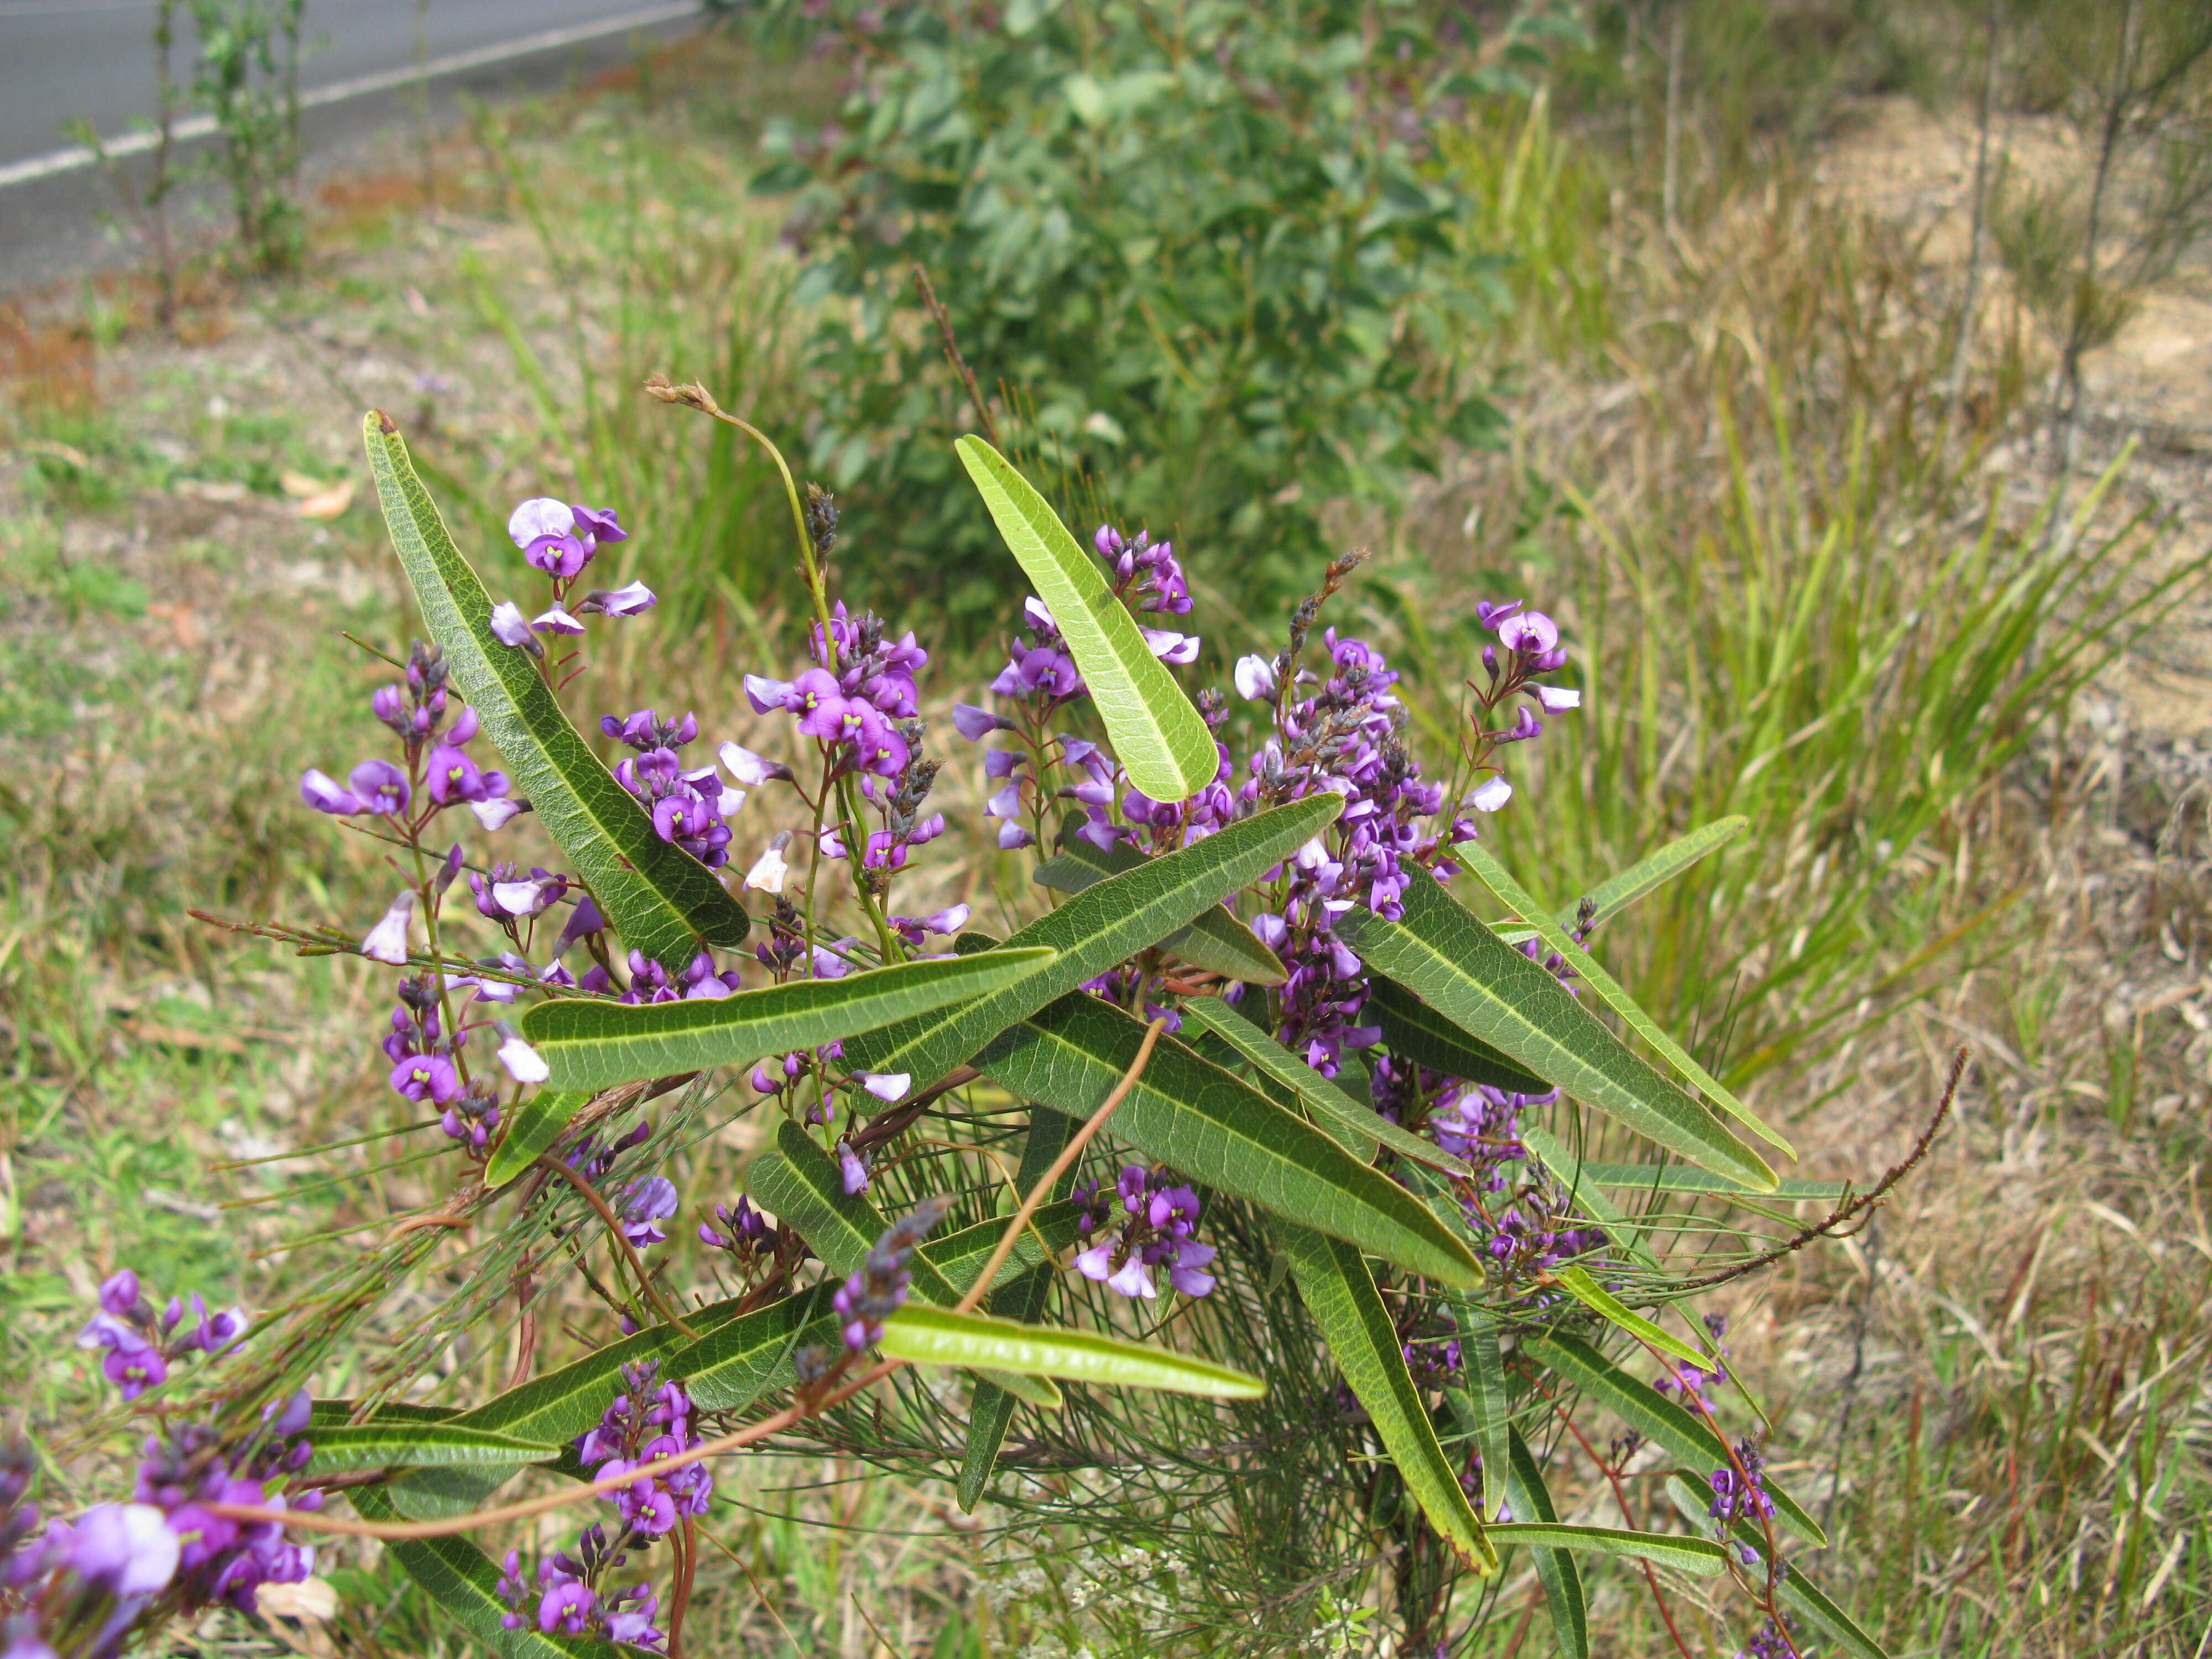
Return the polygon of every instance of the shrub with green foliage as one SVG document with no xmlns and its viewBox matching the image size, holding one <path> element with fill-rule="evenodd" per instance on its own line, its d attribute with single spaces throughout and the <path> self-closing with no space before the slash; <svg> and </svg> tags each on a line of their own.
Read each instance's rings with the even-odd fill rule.
<svg viewBox="0 0 2212 1659">
<path fill-rule="evenodd" d="M 973 493 L 952 487 L 948 437 L 994 419 L 1006 446 L 1059 472 L 1064 503 L 1090 517 L 1099 502 L 1193 550 L 1200 580 L 1253 597 L 1282 598 L 1315 566 L 1330 502 L 1392 503 L 1444 440 L 1483 442 L 1500 421 L 1469 339 L 1497 292 L 1468 279 L 1474 260 L 1456 234 L 1468 204 L 1431 159 L 1433 127 L 1475 93 L 1504 88 L 1559 19 L 1522 25 L 1493 66 L 1478 66 L 1451 18 L 1407 0 L 1161 3 L 1154 0 L 1018 0 L 1001 9 L 954 0 L 887 9 L 840 2 L 765 9 L 784 24 L 821 15 L 819 48 L 850 53 L 854 71 L 841 120 L 811 133 L 775 126 L 757 190 L 796 192 L 786 231 L 806 259 L 802 293 L 826 304 L 811 348 L 818 412 L 809 460 L 852 501 L 855 526 L 895 580 L 939 587 L 956 617 L 997 603 L 1007 571 Z M 915 280 L 927 272 L 973 380 L 963 385 Z"/>
</svg>

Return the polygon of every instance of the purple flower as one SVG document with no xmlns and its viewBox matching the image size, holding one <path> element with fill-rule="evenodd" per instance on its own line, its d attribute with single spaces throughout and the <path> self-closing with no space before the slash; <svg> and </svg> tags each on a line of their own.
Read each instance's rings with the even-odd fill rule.
<svg viewBox="0 0 2212 1659">
<path fill-rule="evenodd" d="M 1169 1274 L 1171 1287 L 1186 1296 L 1202 1297 L 1209 1294 L 1216 1282 L 1213 1276 L 1200 1270 L 1218 1255 L 1216 1247 L 1185 1238 L 1176 1244 L 1176 1255 Z"/>
<path fill-rule="evenodd" d="M 464 750 L 449 743 L 432 750 L 426 763 L 425 785 L 433 800 L 442 805 L 458 802 L 479 802 L 505 795 L 507 781 L 502 772 L 482 772 Z"/>
<path fill-rule="evenodd" d="M 1149 650 L 1160 660 L 1170 665 L 1182 665 L 1195 661 L 1201 645 L 1200 636 L 1185 635 L 1171 630 L 1145 629 L 1140 629 Z"/>
<path fill-rule="evenodd" d="M 664 1176 L 653 1176 L 642 1178 L 629 1188 L 621 1210 L 624 1224 L 623 1231 L 634 1247 L 642 1249 L 665 1241 L 666 1235 L 655 1224 L 677 1213 L 680 1201 L 674 1184 Z"/>
<path fill-rule="evenodd" d="M 152 1595 L 167 1587 L 176 1572 L 179 1558 L 179 1541 L 160 1508 L 145 1503 L 107 1504 L 87 1510 L 71 1527 L 64 1564 L 88 1583 L 98 1584 L 119 1598 Z"/>
<path fill-rule="evenodd" d="M 1012 723 L 977 706 L 966 703 L 957 703 L 951 716 L 956 731 L 963 738 L 970 741 L 979 741 L 994 731 L 1014 729 Z"/>
<path fill-rule="evenodd" d="M 495 605 L 489 617 L 489 630 L 496 640 L 509 647 L 524 650 L 533 657 L 543 657 L 544 647 L 532 635 L 530 623 L 519 607 L 510 601 L 502 601 Z"/>
<path fill-rule="evenodd" d="M 1238 694 L 1246 700 L 1264 702 L 1274 697 L 1278 684 L 1277 674 L 1272 663 L 1267 659 L 1254 654 L 1240 658 L 1235 667 L 1232 678 Z"/>
<path fill-rule="evenodd" d="M 586 631 L 582 623 L 557 604 L 532 620 L 528 625 L 533 632 L 568 635 L 580 635 Z"/>
<path fill-rule="evenodd" d="M 514 511 L 507 526 L 511 538 L 523 552 L 528 563 L 559 580 L 572 580 L 591 558 L 588 529 L 580 537 L 574 512 L 569 506 L 552 498 L 540 497 L 522 501 Z"/>
<path fill-rule="evenodd" d="M 396 896 L 385 915 L 361 941 L 362 954 L 390 965 L 404 966 L 408 959 L 408 925 L 416 897 L 412 890 L 404 890 Z"/>
<path fill-rule="evenodd" d="M 394 1091 L 419 1103 L 448 1104 L 459 1097 L 461 1091 L 459 1075 L 450 1059 L 441 1054 L 413 1054 L 401 1060 L 390 1073 L 388 1081 Z"/>
<path fill-rule="evenodd" d="M 580 532 L 589 536 L 597 545 L 611 544 L 628 540 L 628 533 L 618 526 L 617 508 L 595 508 L 579 503 L 571 507 L 575 528 Z"/>
<path fill-rule="evenodd" d="M 367 810 L 359 797 L 318 769 L 310 769 L 301 776 L 301 791 L 303 800 L 313 808 L 328 813 L 342 815 L 356 815 Z"/>
<path fill-rule="evenodd" d="M 732 742 L 724 742 L 718 751 L 722 764 L 737 783 L 750 788 L 761 787 L 772 781 L 789 781 L 794 776 L 790 766 L 769 760 Z"/>
<path fill-rule="evenodd" d="M 580 614 L 602 613 L 612 618 L 625 618 L 637 614 L 657 605 L 657 596 L 641 580 L 632 581 L 616 590 L 592 590 L 576 607 Z"/>
<path fill-rule="evenodd" d="M 854 1196 L 870 1190 L 871 1171 L 868 1160 L 848 1142 L 840 1141 L 836 1151 L 846 1196 Z"/>
<path fill-rule="evenodd" d="M 1557 647 L 1559 639 L 1557 625 L 1541 612 L 1522 612 L 1510 616 L 1496 624 L 1501 642 L 1509 649 L 1533 656 L 1548 653 Z"/>
</svg>

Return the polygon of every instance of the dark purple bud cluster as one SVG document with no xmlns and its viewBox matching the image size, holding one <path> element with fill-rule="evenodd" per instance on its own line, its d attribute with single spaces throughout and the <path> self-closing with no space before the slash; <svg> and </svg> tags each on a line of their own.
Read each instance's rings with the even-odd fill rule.
<svg viewBox="0 0 2212 1659">
<path fill-rule="evenodd" d="M 1461 1342 L 1455 1335 L 1419 1337 L 1407 1340 L 1401 1350 L 1415 1385 L 1426 1389 L 1460 1386 L 1463 1380 L 1463 1358 Z"/>
<path fill-rule="evenodd" d="M 1115 527 L 1102 525 L 1094 535 L 1094 549 L 1109 568 L 1113 591 L 1132 611 L 1188 615 L 1194 606 L 1182 568 L 1174 557 L 1172 543 L 1152 544 L 1148 532 L 1140 532 L 1133 541 L 1126 540 Z"/>
<path fill-rule="evenodd" d="M 1572 1215 L 1565 1193 L 1538 1185 L 1522 1188 L 1503 1210 L 1492 1215 L 1478 1194 L 1465 1194 L 1462 1205 L 1478 1249 L 1492 1274 L 1509 1286 L 1532 1279 L 1580 1255 L 1603 1249 L 1608 1241 L 1604 1230 Z"/>
<path fill-rule="evenodd" d="M 465 1028 L 447 1035 L 442 1025 L 438 975 L 426 974 L 402 979 L 398 988 L 398 1001 L 391 1016 L 391 1030 L 381 1045 L 391 1065 L 387 1080 L 393 1090 L 407 1099 L 439 1109 L 443 1132 L 481 1154 L 502 1117 L 495 1094 L 487 1085 L 466 1078 L 459 1054 L 470 1035 Z M 514 1052 L 503 1047 L 501 1057 L 512 1066 L 537 1058 L 520 1037 L 514 1039 Z"/>
<path fill-rule="evenodd" d="M 185 1298 L 173 1295 L 159 1314 L 143 1294 L 137 1273 L 127 1268 L 106 1279 L 98 1291 L 99 1310 L 76 1338 L 79 1348 L 102 1351 L 102 1371 L 129 1401 L 167 1380 L 171 1364 L 190 1352 L 215 1356 L 240 1340 L 248 1327 L 247 1316 L 237 1307 L 211 1316 L 198 1291 Z"/>
<path fill-rule="evenodd" d="M 701 1223 L 697 1233 L 702 1243 L 729 1254 L 742 1275 L 750 1278 L 763 1260 L 775 1254 L 781 1243 L 780 1235 L 742 1194 L 734 1206 L 715 1206 L 714 1224 Z"/>
<path fill-rule="evenodd" d="M 1711 1518 L 1725 1526 L 1747 1518 L 1768 1519 L 1774 1514 L 1774 1504 L 1763 1487 L 1764 1455 L 1757 1442 L 1748 1437 L 1738 1440 L 1734 1449 L 1737 1466 L 1727 1466 L 1713 1471 L 1708 1480 L 1714 1495 L 1708 1511 Z"/>
<path fill-rule="evenodd" d="M 1805 1650 L 1795 1638 L 1796 1623 L 1786 1614 L 1779 1614 L 1765 1620 L 1749 1639 L 1746 1646 L 1737 1651 L 1733 1659 L 1804 1659 Z"/>
<path fill-rule="evenodd" d="M 833 1304 L 842 1321 L 844 1344 L 849 1352 L 857 1354 L 874 1346 L 881 1339 L 883 1323 L 903 1304 L 911 1279 L 911 1261 L 914 1250 L 951 1206 L 949 1195 L 929 1198 L 886 1230 L 871 1249 L 861 1268 L 848 1278 L 833 1297 Z"/>
<path fill-rule="evenodd" d="M 1076 1190 L 1073 1197 L 1079 1207 L 1079 1237 L 1090 1242 L 1073 1259 L 1078 1272 L 1128 1298 L 1155 1299 L 1158 1295 L 1153 1270 L 1165 1265 L 1171 1289 L 1191 1297 L 1205 1297 L 1213 1289 L 1216 1279 L 1202 1269 L 1216 1257 L 1217 1249 L 1194 1238 L 1201 1208 L 1195 1191 L 1164 1169 L 1133 1165 L 1123 1168 L 1111 1194 L 1103 1194 L 1096 1179 Z"/>
<path fill-rule="evenodd" d="M 244 1612 L 255 1609 L 255 1593 L 262 1583 L 298 1583 L 312 1575 L 317 1553 L 313 1547 L 289 1544 L 281 1523 L 242 1522 L 211 1515 L 202 1506 L 211 1502 L 310 1510 L 321 1508 L 323 1494 L 314 1490 L 290 1498 L 270 1487 L 306 1467 L 311 1457 L 309 1395 L 304 1388 L 281 1406 L 264 1407 L 263 1433 L 244 1455 L 222 1450 L 212 1431 L 185 1426 L 166 1440 L 147 1440 L 135 1498 L 161 1511 L 181 1544 L 178 1580 L 190 1607 L 223 1601 Z"/>
</svg>

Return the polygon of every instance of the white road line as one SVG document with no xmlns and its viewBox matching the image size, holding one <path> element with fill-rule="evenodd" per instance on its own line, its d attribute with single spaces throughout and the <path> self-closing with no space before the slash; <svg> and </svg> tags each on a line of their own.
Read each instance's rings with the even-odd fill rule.
<svg viewBox="0 0 2212 1659">
<path fill-rule="evenodd" d="M 675 0 L 596 22 L 545 32 L 500 45 L 450 54 L 418 64 L 362 76 L 303 92 L 299 100 L 303 108 L 322 106 L 408 84 L 422 78 L 447 76 L 629 30 L 645 27 L 700 12 L 699 0 Z M 0 189 L 91 165 L 100 160 L 97 151 L 84 146 L 74 146 L 0 167 Z M 101 141 L 110 158 L 134 155 L 155 148 L 159 136 L 150 130 L 139 130 Z M 172 142 L 183 142 L 209 136 L 216 131 L 214 119 L 204 114 L 175 119 L 171 125 Z"/>
</svg>

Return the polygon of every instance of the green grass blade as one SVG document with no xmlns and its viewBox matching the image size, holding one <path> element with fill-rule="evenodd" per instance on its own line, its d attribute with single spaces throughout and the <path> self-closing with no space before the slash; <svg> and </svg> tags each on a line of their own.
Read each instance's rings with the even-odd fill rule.
<svg viewBox="0 0 2212 1659">
<path fill-rule="evenodd" d="M 550 1461 L 559 1455 L 558 1446 L 444 1423 L 372 1423 L 362 1425 L 335 1425 L 313 1430 L 309 1473 L 319 1474 L 366 1468 L 489 1465 L 509 1467 Z"/>
<path fill-rule="evenodd" d="M 1361 908 L 1340 918 L 1335 928 L 1375 970 L 1419 994 L 1433 1009 L 1470 1034 L 1679 1156 L 1763 1192 L 1772 1193 L 1778 1180 L 1763 1161 L 1731 1136 L 1712 1114 L 1630 1051 L 1544 969 L 1505 943 L 1451 899 L 1433 879 L 1416 874 L 1403 894 L 1403 921 L 1394 922 Z"/>
<path fill-rule="evenodd" d="M 1045 946 L 1060 951 L 1060 959 L 1048 968 L 974 1001 L 909 1019 L 845 1042 L 848 1064 L 878 1073 L 909 1073 L 916 1086 L 925 1085 L 969 1059 L 1002 1031 L 1176 930 L 1258 876 L 1334 821 L 1342 805 L 1340 797 L 1321 796 L 1269 810 L 1187 848 L 1099 882 L 1009 938 L 1008 947 Z"/>
<path fill-rule="evenodd" d="M 1214 781 L 1219 758 L 1212 734 L 1186 695 L 1146 644 L 1133 617 L 1113 593 L 1096 562 L 1063 525 L 1048 501 L 990 445 L 970 434 L 954 446 L 1002 536 L 1054 617 L 1088 686 L 1116 756 L 1137 789 L 1159 801 L 1182 801 Z"/>
<path fill-rule="evenodd" d="M 588 1092 L 541 1088 L 532 1098 L 512 1109 L 505 1134 L 494 1150 L 486 1169 L 485 1185 L 495 1189 L 520 1176 L 556 1143 L 563 1130 L 591 1098 Z"/>
<path fill-rule="evenodd" d="M 1498 1544 L 1526 1544 L 1547 1549 L 1576 1551 L 1644 1559 L 1705 1577 L 1718 1576 L 1726 1571 L 1727 1553 L 1722 1546 L 1706 1540 L 1590 1526 L 1518 1522 L 1492 1527 L 1492 1534 Z"/>
<path fill-rule="evenodd" d="M 1601 924 L 1749 830 L 1750 819 L 1736 814 L 1708 823 L 1669 843 L 1630 867 L 1601 884 L 1588 896 L 1595 907 L 1592 925 Z M 1571 929 L 1581 925 L 1578 903 L 1555 913 L 1559 927 Z"/>
<path fill-rule="evenodd" d="M 416 1583 L 470 1634 L 479 1650 L 507 1659 L 624 1659 L 637 1650 L 606 1642 L 541 1633 L 532 1621 L 518 1631 L 507 1630 L 501 1622 L 507 1609 L 497 1595 L 498 1570 L 483 1551 L 464 1536 L 392 1541 L 384 1546 Z M 385 1522 L 400 1518 L 388 1494 L 374 1486 L 355 1488 L 347 1494 L 362 1519 Z"/>
<path fill-rule="evenodd" d="M 884 1353 L 916 1363 L 960 1366 L 1107 1386 L 1144 1389 L 1219 1398 L 1259 1398 L 1267 1392 L 1264 1382 L 1241 1371 L 1164 1349 L 1070 1329 L 1041 1328 L 910 1302 L 886 1321 L 880 1348 Z"/>
<path fill-rule="evenodd" d="M 489 631 L 491 595 L 452 540 L 436 507 L 412 468 L 403 439 L 382 416 L 372 410 L 363 428 L 368 458 L 391 538 L 430 633 L 446 653 L 453 690 L 476 708 L 513 780 L 627 945 L 672 966 L 686 962 L 702 946 L 742 943 L 750 920 L 710 870 L 655 833 L 649 815 L 599 761 L 566 717 L 528 655 L 499 642 Z"/>
<path fill-rule="evenodd" d="M 1429 1521 L 1468 1568 L 1485 1577 L 1498 1571 L 1498 1555 L 1459 1483 L 1457 1470 L 1447 1457 L 1405 1363 L 1401 1339 L 1358 1249 L 1299 1225 L 1285 1225 L 1281 1233 L 1300 1297 L 1320 1329 L 1341 1372 L 1373 1423 L 1405 1485 Z"/>
<path fill-rule="evenodd" d="M 1709 1364 L 1709 1356 L 1670 1334 L 1656 1323 L 1635 1313 L 1601 1286 L 1580 1266 L 1567 1266 L 1553 1276 L 1569 1293 L 1629 1335 L 1685 1363 L 1702 1368 Z"/>
<path fill-rule="evenodd" d="M 1717 1107 L 1786 1155 L 1796 1156 L 1789 1142 L 1746 1107 L 1639 1006 L 1591 951 L 1577 944 L 1537 903 L 1494 856 L 1477 842 L 1468 842 L 1455 854 L 1488 890 L 1534 928 L 1544 944 L 1567 962 L 1605 1004 Z"/>
<path fill-rule="evenodd" d="M 1454 1176 L 1473 1177 L 1473 1168 L 1431 1143 L 1407 1131 L 1316 1072 L 1218 998 L 1191 999 L 1182 1008 L 1187 1019 L 1224 1040 L 1262 1075 L 1291 1092 L 1302 1104 L 1321 1119 L 1324 1128 L 1341 1127 L 1370 1143 L 1377 1143 L 1409 1159 Z"/>
<path fill-rule="evenodd" d="M 1389 1177 L 1354 1158 L 1339 1144 L 1235 1075 L 1203 1060 L 1175 1040 L 1164 1038 L 1110 1122 L 1107 1133 L 1193 1178 L 1441 1283 L 1473 1290 L 1485 1282 L 1481 1267 L 1463 1240 Z M 1064 997 L 991 1045 L 976 1063 L 1014 1095 L 1078 1119 L 1087 1119 L 1134 1061 L 1146 1027 L 1127 1013 L 1085 994 Z"/>
<path fill-rule="evenodd" d="M 989 1482 L 1017 1402 L 1013 1395 L 988 1382 L 975 1389 L 969 1404 L 968 1437 L 956 1486 L 956 1498 L 963 1513 L 972 1513 Z M 1014 1184 L 1021 1194 L 1027 1194 L 1043 1176 L 1074 1133 L 1073 1121 L 1060 1114 L 1043 1110 L 1032 1114 Z M 986 1309 L 994 1316 L 1035 1324 L 1045 1313 L 1054 1274 L 1050 1266 L 1042 1262 L 992 1291 Z M 1072 1186 L 1075 1174 L 1072 1167 L 1063 1175 L 1052 1197 L 1060 1198 Z M 992 1223 L 969 1231 L 1003 1231 L 1000 1224 Z M 968 1273 L 963 1288 L 981 1268 L 980 1260 Z M 948 1267 L 947 1278 L 963 1282 Z"/>
<path fill-rule="evenodd" d="M 1532 1358 L 1552 1369 L 1700 1477 L 1727 1465 L 1727 1453 L 1718 1436 L 1701 1419 L 1645 1382 L 1633 1379 L 1579 1337 L 1556 1332 L 1536 1340 L 1527 1347 Z M 1777 1508 L 1777 1518 L 1791 1531 L 1816 1546 L 1826 1546 L 1826 1536 L 1804 1510 L 1770 1480 L 1765 1486 Z"/>
<path fill-rule="evenodd" d="M 1190 965 L 1249 984 L 1276 987 L 1286 982 L 1287 971 L 1278 956 L 1230 911 L 1216 904 L 1201 912 L 1189 927 L 1168 935 L 1158 943 Z M 1078 893 L 1105 878 L 1148 862 L 1145 854 L 1121 842 L 1106 853 L 1077 836 L 1062 834 L 1060 854 L 1039 865 L 1031 875 L 1036 883 L 1061 892 Z"/>
<path fill-rule="evenodd" d="M 1544 1159 L 1569 1187 L 1596 1186 L 1642 1191 L 1726 1195 L 1753 1196 L 1741 1184 L 1686 1164 L 1632 1164 L 1577 1163 L 1555 1140 L 1553 1145 L 1561 1156 L 1558 1164 L 1547 1154 Z M 1784 1179 L 1771 1194 L 1757 1196 L 1836 1203 L 1850 1189 L 1848 1182 Z"/>
<path fill-rule="evenodd" d="M 634 1006 L 568 997 L 539 1004 L 523 1017 L 522 1032 L 545 1059 L 553 1089 L 592 1091 L 633 1080 L 749 1063 L 764 1054 L 811 1048 L 974 999 L 1011 985 L 1051 965 L 1056 954 L 1048 949 L 1012 949 L 904 963 L 834 978 L 807 979 L 725 996 Z"/>
<path fill-rule="evenodd" d="M 1571 1548 L 1549 1547 L 1533 1542 L 1533 1564 L 1546 1595 L 1556 1640 L 1564 1659 L 1590 1659 L 1587 1597 Z M 1528 1524 L 1556 1528 L 1559 1519 L 1540 1470 L 1519 1431 L 1508 1427 L 1505 1486 L 1514 1514 Z"/>
<path fill-rule="evenodd" d="M 1430 1069 L 1512 1093 L 1545 1094 L 1552 1086 L 1460 1029 L 1402 987 L 1386 978 L 1372 978 L 1365 1012 L 1373 1017 L 1390 1052 Z"/>
</svg>

